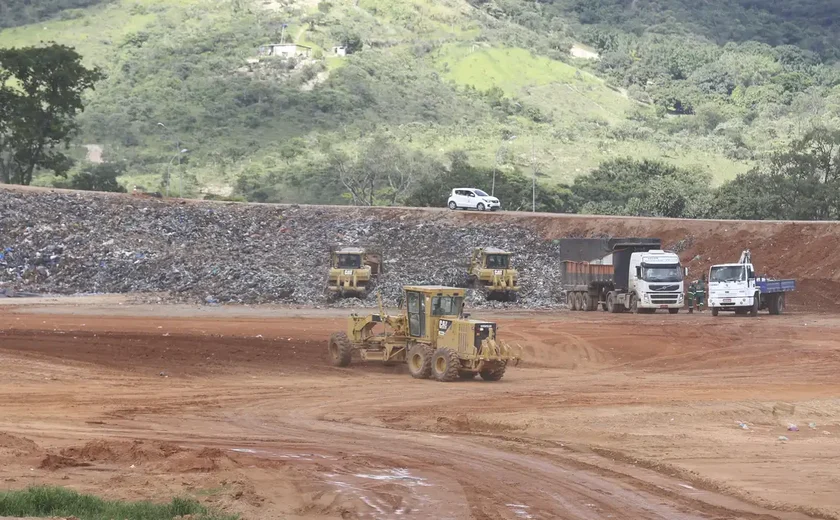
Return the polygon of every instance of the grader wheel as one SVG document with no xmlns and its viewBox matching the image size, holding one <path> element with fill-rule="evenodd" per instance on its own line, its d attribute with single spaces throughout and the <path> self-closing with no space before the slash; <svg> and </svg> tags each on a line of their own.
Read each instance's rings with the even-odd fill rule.
<svg viewBox="0 0 840 520">
<path fill-rule="evenodd" d="M 506 362 L 503 362 L 501 365 L 491 369 L 482 370 L 480 373 L 481 377 L 486 381 L 497 381 L 501 380 L 505 373 L 506 367 Z"/>
<path fill-rule="evenodd" d="M 432 375 L 437 381 L 446 382 L 454 381 L 459 378 L 460 362 L 456 352 L 448 348 L 440 348 L 435 351 L 432 362 Z"/>
<path fill-rule="evenodd" d="M 432 364 L 433 352 L 431 348 L 425 345 L 419 344 L 411 347 L 408 353 L 408 366 L 411 377 L 419 379 L 426 379 L 430 377 L 432 372 Z"/>
<path fill-rule="evenodd" d="M 331 335 L 329 343 L 329 350 L 332 361 L 335 366 L 341 367 L 345 367 L 349 365 L 351 361 L 353 347 L 345 332 L 339 332 Z"/>
</svg>

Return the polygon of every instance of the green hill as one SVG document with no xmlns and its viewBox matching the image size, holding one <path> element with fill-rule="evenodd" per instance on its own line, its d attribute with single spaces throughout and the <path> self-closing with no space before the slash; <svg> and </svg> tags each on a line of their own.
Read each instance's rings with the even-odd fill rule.
<svg viewBox="0 0 840 520">
<path fill-rule="evenodd" d="M 632 13 L 619 0 L 534 2 L 523 0 L 321 0 L 56 0 L 24 3 L 33 7 L 5 20 L 0 47 L 34 45 L 48 40 L 75 46 L 89 64 L 101 66 L 109 76 L 90 93 L 78 143 L 103 145 L 105 160 L 127 164 L 123 183 L 158 189 L 169 175 L 181 177 L 186 195 L 243 195 L 265 201 L 338 202 L 345 200 L 338 170 L 341 157 L 359 158 L 372 143 L 383 143 L 428 159 L 429 168 L 462 150 L 476 166 L 497 166 L 500 171 L 538 172 L 542 183 L 568 182 L 604 161 L 627 156 L 656 159 L 709 172 L 717 184 L 749 169 L 758 159 L 800 135 L 816 120 L 832 122 L 840 99 L 840 75 L 830 61 L 836 49 L 836 33 L 817 23 L 798 40 L 789 35 L 780 39 L 766 33 L 771 19 L 788 15 L 777 7 L 760 8 L 744 0 L 736 8 L 741 26 L 756 28 L 710 37 L 716 18 L 697 15 L 703 3 L 672 0 L 667 17 L 655 8 L 665 2 L 640 1 Z M 308 46 L 305 60 L 257 56 L 259 47 L 282 41 Z M 568 51 L 577 42 L 591 44 L 600 54 L 601 60 L 574 59 Z M 745 40 L 754 37 L 770 43 L 796 43 L 818 52 L 751 42 L 720 45 L 727 39 Z M 801 28 L 813 21 L 800 12 L 789 23 Z M 43 174 L 37 182 L 48 185 L 53 178 Z M 347 55 L 335 54 L 335 46 L 345 46 Z"/>
</svg>

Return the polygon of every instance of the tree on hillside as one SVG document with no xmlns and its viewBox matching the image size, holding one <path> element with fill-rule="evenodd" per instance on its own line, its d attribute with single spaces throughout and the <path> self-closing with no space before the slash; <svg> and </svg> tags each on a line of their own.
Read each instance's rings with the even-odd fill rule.
<svg viewBox="0 0 840 520">
<path fill-rule="evenodd" d="M 0 49 L 0 182 L 29 185 L 32 180 L 33 172 L 37 169 L 52 170 L 64 176 L 71 163 L 70 159 L 58 150 L 61 145 L 66 145 L 77 130 L 75 116 L 83 110 L 82 94 L 103 77 L 98 69 L 88 69 L 81 64 L 81 56 L 69 47 L 54 44 L 44 47 L 32 47 L 16 49 Z"/>
<path fill-rule="evenodd" d="M 823 128 L 816 128 L 791 145 L 789 149 L 775 154 L 768 163 L 721 186 L 716 193 L 716 204 L 722 218 L 801 220 L 840 220 L 840 131 Z"/>
<path fill-rule="evenodd" d="M 576 178 L 571 188 L 573 210 L 578 213 L 641 216 L 655 216 L 681 218 L 700 218 L 708 216 L 712 194 L 710 189 L 711 177 L 708 173 L 681 169 L 659 161 L 645 160 L 639 161 L 629 158 L 605 161 L 592 173 Z"/>
<path fill-rule="evenodd" d="M 119 184 L 117 178 L 125 172 L 125 165 L 117 163 L 102 163 L 100 164 L 91 164 L 84 167 L 77 173 L 68 179 L 67 183 L 67 187 L 74 189 L 81 190 L 114 192 L 126 192 L 126 188 Z"/>
<path fill-rule="evenodd" d="M 343 187 L 347 190 L 347 196 L 354 205 L 392 205 L 404 203 L 410 192 L 425 178 L 432 174 L 435 168 L 432 160 L 417 152 L 405 150 L 383 137 L 377 137 L 364 149 L 358 158 L 354 159 L 344 152 L 331 152 L 331 165 Z"/>
</svg>

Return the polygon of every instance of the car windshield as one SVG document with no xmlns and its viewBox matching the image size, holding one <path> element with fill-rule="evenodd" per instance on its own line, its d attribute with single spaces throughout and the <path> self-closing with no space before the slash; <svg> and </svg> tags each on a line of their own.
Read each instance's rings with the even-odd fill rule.
<svg viewBox="0 0 840 520">
<path fill-rule="evenodd" d="M 337 267 L 347 269 L 359 269 L 361 266 L 361 255 L 355 254 L 338 254 L 338 263 Z"/>
<path fill-rule="evenodd" d="M 737 265 L 739 266 L 726 266 L 712 267 L 710 275 L 710 282 L 722 282 L 741 281 L 745 280 L 745 273 L 744 266 Z"/>
<path fill-rule="evenodd" d="M 476 189 L 474 191 L 477 196 L 484 197 L 488 197 L 489 195 L 485 192 L 481 191 L 483 190 Z"/>
<path fill-rule="evenodd" d="M 660 265 L 656 266 L 642 266 L 642 279 L 649 282 L 678 282 L 682 280 L 682 271 L 678 265 Z"/>
<path fill-rule="evenodd" d="M 463 297 L 445 296 L 436 296 L 432 298 L 432 316 L 450 316 L 459 315 L 463 300 Z"/>
<path fill-rule="evenodd" d="M 509 269 L 509 256 L 501 254 L 492 254 L 487 256 L 486 267 L 492 269 Z"/>
</svg>

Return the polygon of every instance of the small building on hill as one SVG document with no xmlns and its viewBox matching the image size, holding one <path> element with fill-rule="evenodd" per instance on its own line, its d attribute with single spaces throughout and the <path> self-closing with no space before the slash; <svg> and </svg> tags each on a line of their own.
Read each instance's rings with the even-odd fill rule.
<svg viewBox="0 0 840 520">
<path fill-rule="evenodd" d="M 290 43 L 285 43 L 281 44 L 270 44 L 259 47 L 259 56 L 274 56 L 291 58 L 292 57 L 302 57 L 307 58 L 311 56 L 312 49 L 310 47 L 302 45 Z"/>
</svg>

